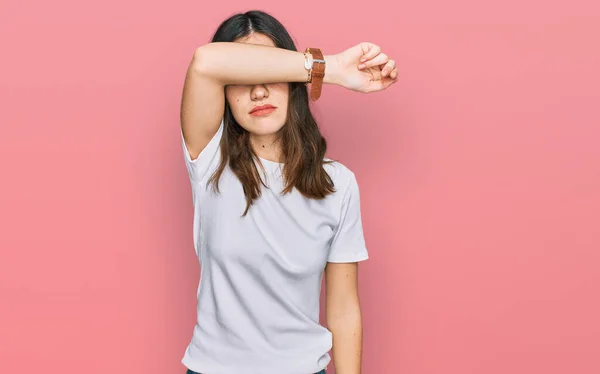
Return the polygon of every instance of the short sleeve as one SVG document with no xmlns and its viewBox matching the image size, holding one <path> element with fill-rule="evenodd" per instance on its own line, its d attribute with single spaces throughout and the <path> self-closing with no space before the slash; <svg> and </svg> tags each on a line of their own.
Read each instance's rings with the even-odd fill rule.
<svg viewBox="0 0 600 374">
<path fill-rule="evenodd" d="M 182 129 L 180 126 L 181 144 L 184 156 L 185 163 L 190 181 L 194 183 L 201 181 L 208 175 L 208 171 L 214 169 L 218 163 L 220 158 L 220 143 L 224 126 L 223 119 L 216 133 L 206 146 L 195 159 L 192 159 L 188 149 L 187 148 Z"/>
<path fill-rule="evenodd" d="M 365 260 L 369 258 L 368 252 L 365 243 L 362 224 L 360 205 L 360 197 L 358 185 L 354 174 L 352 174 L 350 182 L 344 193 L 342 201 L 341 216 L 329 249 L 328 262 L 335 262 L 339 263 L 348 262 L 356 262 Z"/>
</svg>

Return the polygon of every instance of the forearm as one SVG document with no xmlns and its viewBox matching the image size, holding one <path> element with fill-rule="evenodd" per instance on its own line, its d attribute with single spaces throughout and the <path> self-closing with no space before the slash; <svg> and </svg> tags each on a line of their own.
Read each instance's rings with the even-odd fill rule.
<svg viewBox="0 0 600 374">
<path fill-rule="evenodd" d="M 328 327 L 333 336 L 333 358 L 336 374 L 361 374 L 362 348 L 362 318 L 359 308 L 355 312 L 341 316 L 328 319 Z"/>
<path fill-rule="evenodd" d="M 196 49 L 193 62 L 196 71 L 212 78 L 224 85 L 234 84 L 245 85 L 268 83 L 291 82 L 306 82 L 309 73 L 304 66 L 304 53 L 280 48 L 254 44 L 227 42 L 216 42 L 206 44 Z M 326 63 L 323 82 L 327 84 L 335 84 L 337 67 L 336 60 L 331 54 L 324 56 Z"/>
</svg>

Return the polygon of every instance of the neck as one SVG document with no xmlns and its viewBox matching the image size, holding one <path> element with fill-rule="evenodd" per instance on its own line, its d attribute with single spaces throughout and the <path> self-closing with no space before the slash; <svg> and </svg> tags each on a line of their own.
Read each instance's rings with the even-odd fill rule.
<svg viewBox="0 0 600 374">
<path fill-rule="evenodd" d="M 276 135 L 258 135 L 250 134 L 250 144 L 255 152 L 258 156 L 267 160 L 275 162 L 281 162 L 281 150 Z"/>
</svg>

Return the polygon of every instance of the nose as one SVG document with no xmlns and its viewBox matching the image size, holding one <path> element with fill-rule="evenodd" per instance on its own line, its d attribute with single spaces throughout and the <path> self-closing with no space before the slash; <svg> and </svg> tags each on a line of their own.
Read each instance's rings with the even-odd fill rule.
<svg viewBox="0 0 600 374">
<path fill-rule="evenodd" d="M 251 87 L 251 99 L 257 101 L 263 100 L 263 99 L 268 97 L 269 96 L 269 92 L 265 84 L 258 84 Z"/>
</svg>

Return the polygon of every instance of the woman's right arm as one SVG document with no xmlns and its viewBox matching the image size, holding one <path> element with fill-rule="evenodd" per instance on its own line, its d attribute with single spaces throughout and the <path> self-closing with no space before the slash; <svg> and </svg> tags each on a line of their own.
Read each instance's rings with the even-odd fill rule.
<svg viewBox="0 0 600 374">
<path fill-rule="evenodd" d="M 225 100 L 224 86 L 232 84 L 247 85 L 266 83 L 293 82 L 306 82 L 309 73 L 304 67 L 304 53 L 270 46 L 232 42 L 215 42 L 206 44 L 196 49 L 186 75 L 181 106 L 181 128 L 189 154 L 194 160 L 207 145 L 217 132 L 224 112 Z M 335 55 L 323 55 L 326 63 L 323 84 L 336 84 L 351 90 L 366 93 L 384 90 L 397 81 L 398 71 L 393 60 L 383 53 L 380 46 L 367 42 L 362 42 Z"/>
<path fill-rule="evenodd" d="M 187 148 L 191 156 L 194 160 L 206 146 L 218 130 L 223 115 L 225 102 L 224 89 L 225 85 L 235 84 L 246 85 L 283 82 L 305 82 L 308 77 L 308 72 L 304 67 L 304 53 L 285 49 L 261 45 L 230 42 L 217 42 L 204 45 L 196 49 L 192 60 L 188 68 L 184 84 L 181 106 L 181 126 Z M 331 56 L 324 56 L 326 67 L 323 83 L 334 83 L 335 71 L 335 58 Z"/>
</svg>

